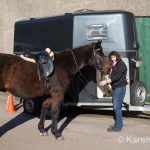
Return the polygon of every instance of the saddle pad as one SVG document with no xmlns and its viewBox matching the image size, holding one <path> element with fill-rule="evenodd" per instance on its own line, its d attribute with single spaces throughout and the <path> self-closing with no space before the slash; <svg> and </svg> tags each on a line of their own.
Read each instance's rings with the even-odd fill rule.
<svg viewBox="0 0 150 150">
<path fill-rule="evenodd" d="M 36 63 L 34 59 L 26 57 L 22 55 L 20 55 L 21 58 L 29 62 Z"/>
</svg>

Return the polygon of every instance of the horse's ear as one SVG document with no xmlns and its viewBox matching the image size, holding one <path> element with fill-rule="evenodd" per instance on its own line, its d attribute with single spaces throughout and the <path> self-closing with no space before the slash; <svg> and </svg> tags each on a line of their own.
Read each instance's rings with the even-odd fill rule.
<svg viewBox="0 0 150 150">
<path fill-rule="evenodd" d="M 102 40 L 98 40 L 94 47 L 95 51 L 97 49 L 101 49 L 103 47 L 101 46 Z"/>
<path fill-rule="evenodd" d="M 97 43 L 99 43 L 101 46 L 102 40 L 98 40 Z"/>
</svg>

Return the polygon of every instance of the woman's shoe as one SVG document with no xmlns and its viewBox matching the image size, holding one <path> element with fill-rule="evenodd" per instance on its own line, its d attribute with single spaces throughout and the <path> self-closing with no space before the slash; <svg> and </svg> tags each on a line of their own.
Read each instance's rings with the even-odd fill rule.
<svg viewBox="0 0 150 150">
<path fill-rule="evenodd" d="M 109 127 L 107 130 L 110 130 L 115 127 L 112 125 L 110 126 Z"/>
<path fill-rule="evenodd" d="M 114 126 L 110 126 L 107 130 L 107 132 L 119 132 L 123 129 L 121 128 L 115 128 Z"/>
</svg>

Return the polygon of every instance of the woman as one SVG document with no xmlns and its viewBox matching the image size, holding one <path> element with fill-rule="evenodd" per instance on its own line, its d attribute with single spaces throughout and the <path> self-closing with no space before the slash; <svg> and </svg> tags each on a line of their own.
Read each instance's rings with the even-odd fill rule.
<svg viewBox="0 0 150 150">
<path fill-rule="evenodd" d="M 101 81 L 100 84 L 102 86 L 106 85 L 106 84 L 110 83 L 112 87 L 112 94 L 113 106 L 115 114 L 115 121 L 114 125 L 109 127 L 107 130 L 109 132 L 121 131 L 121 130 L 123 126 L 122 111 L 121 109 L 123 101 L 125 95 L 127 82 L 126 80 L 127 68 L 125 64 L 122 60 L 118 52 L 114 51 L 112 51 L 109 55 L 109 59 L 111 63 L 112 69 L 110 76 L 110 78 L 106 80 Z"/>
</svg>

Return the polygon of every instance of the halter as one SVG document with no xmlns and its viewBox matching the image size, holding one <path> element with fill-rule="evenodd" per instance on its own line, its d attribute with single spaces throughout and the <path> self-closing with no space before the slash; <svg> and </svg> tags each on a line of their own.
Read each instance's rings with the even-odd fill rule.
<svg viewBox="0 0 150 150">
<path fill-rule="evenodd" d="M 100 64 L 100 60 L 99 62 L 98 56 L 101 56 L 102 58 L 102 55 L 98 54 L 98 51 L 102 50 L 99 48 L 95 50 L 94 49 L 93 47 L 94 56 L 94 60 L 95 66 L 98 66 L 96 67 L 101 73 L 103 70 L 103 69 L 101 65 Z"/>
</svg>

